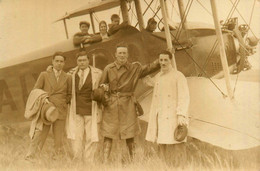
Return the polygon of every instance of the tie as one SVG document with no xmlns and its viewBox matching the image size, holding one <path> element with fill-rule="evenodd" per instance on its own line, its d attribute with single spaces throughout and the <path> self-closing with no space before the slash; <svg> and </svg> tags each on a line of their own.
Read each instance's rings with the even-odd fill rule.
<svg viewBox="0 0 260 171">
<path fill-rule="evenodd" d="M 84 79 L 84 72 L 85 71 L 81 70 L 80 77 L 79 86 L 79 90 L 82 88 Z"/>
<path fill-rule="evenodd" d="M 56 72 L 56 77 L 58 83 L 58 81 L 60 76 L 60 72 Z"/>
</svg>

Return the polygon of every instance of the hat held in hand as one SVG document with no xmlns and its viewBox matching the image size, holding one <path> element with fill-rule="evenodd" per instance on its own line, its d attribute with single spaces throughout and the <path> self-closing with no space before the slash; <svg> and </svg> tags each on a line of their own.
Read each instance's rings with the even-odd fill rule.
<svg viewBox="0 0 260 171">
<path fill-rule="evenodd" d="M 41 118 L 44 124 L 46 125 L 50 125 L 58 119 L 59 113 L 58 109 L 53 105 L 55 104 L 49 103 L 45 103 L 42 108 L 41 113 Z"/>
<path fill-rule="evenodd" d="M 91 94 L 92 100 L 93 100 L 97 102 L 103 103 L 105 101 L 104 97 L 105 99 L 105 93 L 103 88 L 101 87 L 98 88 L 93 90 L 92 95 Z"/>
<path fill-rule="evenodd" d="M 175 140 L 180 142 L 184 140 L 187 136 L 188 132 L 188 129 L 186 125 L 178 125 L 174 132 L 174 138 Z"/>
</svg>

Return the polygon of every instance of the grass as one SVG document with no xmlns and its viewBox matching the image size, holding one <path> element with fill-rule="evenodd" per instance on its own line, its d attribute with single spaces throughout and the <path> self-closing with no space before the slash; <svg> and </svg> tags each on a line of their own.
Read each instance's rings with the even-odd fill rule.
<svg viewBox="0 0 260 171">
<path fill-rule="evenodd" d="M 32 163 L 24 161 L 24 157 L 27 151 L 29 145 L 28 126 L 18 129 L 8 126 L 0 126 L 0 171 L 14 171 L 19 170 L 33 171 L 37 170 L 42 171 L 48 170 L 81 171 L 91 170 L 104 171 L 112 170 L 115 171 L 119 170 L 134 171 L 144 170 L 155 171 L 164 170 L 162 171 L 173 170 L 220 170 L 260 170 L 260 147 L 247 150 L 233 151 L 225 150 L 193 138 L 188 138 L 188 142 L 186 144 L 186 152 L 187 156 L 186 159 L 183 155 L 176 155 L 175 150 L 172 146 L 168 146 L 167 153 L 167 161 L 164 161 L 159 158 L 157 154 L 157 145 L 144 141 L 145 130 L 140 136 L 136 138 L 136 156 L 132 163 L 126 161 L 128 157 L 126 146 L 124 141 L 114 141 L 111 156 L 111 164 L 107 165 L 102 164 L 101 160 L 102 152 L 102 145 L 100 142 L 100 146 L 97 156 L 97 161 L 93 163 L 87 163 L 71 160 L 70 154 L 68 153 L 55 160 L 52 159 L 53 143 L 53 139 L 51 133 L 49 136 L 39 157 Z M 147 127 L 143 124 L 142 124 L 143 131 Z M 176 153 L 180 154 L 184 153 Z"/>
</svg>

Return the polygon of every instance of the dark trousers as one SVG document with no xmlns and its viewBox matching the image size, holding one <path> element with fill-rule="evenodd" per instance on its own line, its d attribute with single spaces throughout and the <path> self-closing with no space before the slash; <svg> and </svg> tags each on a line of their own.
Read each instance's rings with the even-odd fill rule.
<svg viewBox="0 0 260 171">
<path fill-rule="evenodd" d="M 42 130 L 37 130 L 36 128 L 33 138 L 31 140 L 28 152 L 26 156 L 28 157 L 35 156 L 35 154 L 40 153 L 38 152 L 42 149 L 45 142 L 50 129 L 51 125 L 46 125 L 44 123 Z M 54 142 L 55 152 L 58 153 L 61 151 L 63 144 L 63 139 L 65 127 L 65 120 L 56 120 L 52 125 L 53 126 Z"/>
</svg>

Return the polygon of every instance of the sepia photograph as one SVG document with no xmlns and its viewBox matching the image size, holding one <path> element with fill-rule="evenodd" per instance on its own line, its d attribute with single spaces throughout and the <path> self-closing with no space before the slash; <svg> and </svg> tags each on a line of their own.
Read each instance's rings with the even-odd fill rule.
<svg viewBox="0 0 260 171">
<path fill-rule="evenodd" d="M 260 171 L 260 51 L 259 45 L 260 35 L 260 0 L 0 0 L 0 171 L 7 171 L 173 171 L 199 171 L 203 170 L 238 171 Z"/>
</svg>

